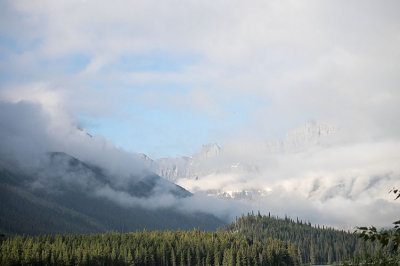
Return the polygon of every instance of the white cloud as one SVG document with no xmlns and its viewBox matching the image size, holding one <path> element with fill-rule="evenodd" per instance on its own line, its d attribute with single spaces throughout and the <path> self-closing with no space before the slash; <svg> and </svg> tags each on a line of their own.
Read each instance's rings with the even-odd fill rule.
<svg viewBox="0 0 400 266">
<path fill-rule="evenodd" d="M 351 140 L 341 134 L 341 130 L 327 125 L 309 123 L 288 134 L 284 141 L 255 140 L 251 142 L 231 142 L 223 146 L 219 154 L 212 158 L 203 158 L 195 155 L 188 165 L 176 165 L 177 183 L 188 190 L 195 192 L 200 191 L 212 193 L 236 193 L 246 191 L 250 193 L 247 201 L 254 209 L 281 215 L 288 215 L 309 220 L 313 223 L 317 223 L 349 229 L 357 225 L 370 224 L 381 226 L 388 226 L 397 219 L 400 203 L 393 200 L 394 196 L 387 192 L 394 187 L 400 187 L 400 141 L 396 139 L 378 140 L 365 139 Z"/>
<path fill-rule="evenodd" d="M 350 127 L 356 119 L 360 124 L 359 128 L 376 130 L 375 123 L 384 128 L 378 134 L 400 131 L 391 118 L 393 113 L 399 112 L 398 73 L 399 69 L 397 48 L 400 44 L 398 19 L 394 11 L 398 4 L 390 1 L 384 5 L 374 1 L 358 1 L 351 3 L 340 1 L 313 1 L 305 3 L 293 1 L 258 1 L 248 2 L 204 1 L 169 1 L 161 3 L 154 1 L 116 1 L 111 4 L 106 1 L 41 1 L 33 3 L 14 1 L 9 3 L 16 11 L 14 21 L 24 17 L 23 22 L 17 23 L 22 31 L 21 38 L 39 39 L 39 44 L 35 50 L 41 57 L 52 58 L 81 53 L 90 55 L 91 61 L 79 76 L 78 82 L 87 79 L 126 81 L 133 85 L 154 82 L 175 82 L 189 87 L 194 92 L 177 95 L 209 115 L 216 115 L 224 111 L 220 104 L 251 94 L 270 103 L 257 119 L 274 117 L 285 120 L 292 120 L 292 125 L 310 118 L 333 121 Z M 113 60 L 125 54 L 144 54 L 155 50 L 161 50 L 171 54 L 200 54 L 204 59 L 177 72 L 169 73 L 104 73 L 98 72 Z M 204 88 L 208 88 L 208 103 L 193 95 L 204 94 Z M 83 86 L 76 86 L 65 90 L 88 90 Z M 105 90 L 114 90 L 115 86 L 111 83 Z M 274 123 L 266 122 L 268 127 L 272 127 Z M 174 98 L 167 100 L 173 103 Z"/>
<path fill-rule="evenodd" d="M 250 1 L 112 1 L 8 1 L 2 4 L 0 33 L 15 40 L 17 52 L 0 50 L 6 60 L 0 63 L 0 70 L 11 71 L 10 77 L 0 83 L 0 99 L 15 102 L 23 100 L 37 102 L 53 116 L 54 130 L 73 123 L 69 115 L 88 114 L 95 116 L 112 115 L 126 115 L 127 106 L 138 103 L 150 106 L 162 105 L 163 109 L 194 110 L 223 123 L 225 119 L 234 117 L 225 106 L 230 104 L 249 111 L 248 120 L 234 127 L 213 129 L 210 135 L 226 143 L 247 143 L 248 151 L 238 144 L 236 159 L 259 153 L 257 141 L 272 135 L 282 135 L 287 130 L 309 119 L 332 122 L 342 128 L 340 144 L 326 150 L 267 159 L 268 178 L 274 182 L 271 186 L 281 187 L 290 194 L 298 187 L 304 193 L 309 190 L 317 176 L 323 176 L 327 184 L 336 184 L 341 180 L 349 187 L 353 177 L 359 177 L 352 190 L 357 203 L 354 207 L 349 200 L 336 198 L 323 203 L 305 204 L 311 209 L 300 208 L 305 212 L 319 211 L 325 215 L 341 204 L 355 211 L 358 205 L 362 217 L 366 212 L 363 203 L 371 197 L 370 204 L 378 207 L 380 196 L 390 184 L 397 185 L 399 170 L 396 165 L 399 160 L 398 147 L 400 128 L 397 117 L 400 112 L 400 64 L 400 33 L 399 2 L 387 1 L 383 4 L 377 1 Z M 106 69 L 125 55 L 150 54 L 159 50 L 175 58 L 196 55 L 200 58 L 178 70 L 160 71 L 150 69 L 143 71 Z M 83 53 L 91 61 L 77 73 L 67 73 L 63 67 L 62 58 Z M 362 191 L 372 177 L 386 175 L 390 177 L 381 182 L 378 190 L 368 189 L 367 195 Z M 164 84 L 177 84 L 188 89 L 171 93 Z M 242 99 L 258 99 L 262 103 L 255 106 Z M 93 139 L 105 147 L 112 145 L 103 139 Z M 101 89 L 93 89 L 90 84 L 95 81 L 103 85 Z M 49 67 L 44 67 L 42 60 L 54 61 Z M 98 148 L 91 148 L 87 156 L 99 152 Z M 261 156 L 252 160 L 259 162 L 265 159 Z M 392 207 L 385 198 L 387 210 Z M 74 133 L 63 137 L 74 138 Z M 76 140 L 76 146 L 85 144 Z M 257 176 L 251 182 L 260 182 Z M 142 91 L 135 89 L 145 87 Z"/>
</svg>

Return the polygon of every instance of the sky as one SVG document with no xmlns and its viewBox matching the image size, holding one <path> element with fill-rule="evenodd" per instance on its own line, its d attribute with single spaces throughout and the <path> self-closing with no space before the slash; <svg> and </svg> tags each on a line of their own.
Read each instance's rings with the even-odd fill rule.
<svg viewBox="0 0 400 266">
<path fill-rule="evenodd" d="M 215 142 L 222 146 L 228 143 L 238 143 L 284 137 L 287 132 L 311 120 L 325 122 L 341 128 L 344 143 L 350 143 L 348 150 L 344 150 L 349 161 L 335 166 L 354 165 L 344 169 L 360 169 L 372 161 L 380 165 L 379 157 L 367 158 L 361 163 L 353 162 L 354 157 L 378 149 L 389 163 L 379 173 L 390 172 L 394 181 L 400 178 L 394 166 L 399 157 L 393 148 L 400 143 L 400 49 L 400 22 L 398 1 L 225 1 L 181 1 L 177 0 L 159 1 L 85 0 L 38 1 L 4 0 L 0 2 L 0 100 L 4 106 L 3 121 L 16 120 L 29 123 L 23 119 L 27 106 L 37 106 L 32 109 L 45 114 L 47 123 L 60 146 L 60 135 L 68 139 L 72 128 L 78 128 L 97 138 L 99 145 L 115 146 L 125 153 L 145 153 L 153 159 L 189 155 L 199 151 L 203 144 Z M 313 155 L 307 159 L 307 166 L 321 168 L 326 165 L 326 160 L 319 165 L 319 156 Z M 82 143 L 77 141 L 70 150 L 76 151 Z M 86 156 L 97 153 L 95 147 Z M 298 174 L 297 182 L 305 176 Z M 19 126 L 16 131 L 25 129 Z"/>
<path fill-rule="evenodd" d="M 153 158 L 187 155 L 199 150 L 202 144 L 213 142 L 221 144 L 236 138 L 256 138 L 281 137 L 289 130 L 311 119 L 326 121 L 364 131 L 373 131 L 372 137 L 397 137 L 399 133 L 395 114 L 399 112 L 398 72 L 399 68 L 399 25 L 397 1 L 386 1 L 384 5 L 378 1 L 254 1 L 250 4 L 242 1 L 115 1 L 111 4 L 107 1 L 2 1 L 0 27 L 0 98 L 9 101 L 29 100 L 66 113 L 91 134 L 103 136 L 125 150 L 144 153 Z"/>
</svg>

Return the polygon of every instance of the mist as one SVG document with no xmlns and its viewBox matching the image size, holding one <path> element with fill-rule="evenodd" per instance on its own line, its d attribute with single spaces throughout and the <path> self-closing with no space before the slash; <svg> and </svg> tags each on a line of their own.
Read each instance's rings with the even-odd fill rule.
<svg viewBox="0 0 400 266">
<path fill-rule="evenodd" d="M 2 129 L 0 133 L 2 147 L 1 152 L 4 156 L 11 157 L 20 161 L 22 165 L 34 165 L 38 163 L 36 159 L 41 154 L 48 152 L 64 152 L 81 160 L 90 162 L 101 165 L 118 175 L 123 176 L 138 173 L 145 170 L 145 165 L 142 164 L 138 155 L 129 153 L 117 148 L 110 142 L 99 136 L 91 136 L 77 127 L 77 123 L 70 119 L 66 114 L 56 115 L 50 113 L 39 104 L 27 101 L 21 101 L 15 103 L 5 102 L 1 102 L 1 117 Z"/>
<path fill-rule="evenodd" d="M 148 182 L 147 178 L 154 175 L 139 155 L 127 152 L 117 148 L 110 142 L 101 137 L 93 136 L 82 130 L 71 119 L 61 120 L 48 114 L 40 104 L 24 101 L 14 103 L 0 102 L 0 124 L 2 129 L 0 133 L 0 158 L 1 166 L 11 168 L 17 171 L 21 171 L 26 175 L 32 177 L 28 180 L 32 189 L 45 191 L 47 193 L 62 193 L 69 190 L 84 192 L 91 197 L 102 197 L 127 208 L 134 207 L 139 207 L 151 210 L 170 208 L 185 213 L 209 213 L 221 218 L 226 221 L 230 221 L 236 216 L 248 210 L 248 206 L 245 204 L 226 202 L 219 199 L 202 195 L 186 195 L 182 197 L 175 195 L 177 188 L 174 184 L 162 179 L 155 179 L 155 186 L 151 188 L 150 195 L 140 196 L 141 191 L 129 191 L 142 181 Z"/>
<path fill-rule="evenodd" d="M 260 141 L 247 141 L 231 142 L 222 146 L 218 154 L 207 158 L 195 154 L 186 174 L 177 177 L 176 183 L 193 192 L 202 191 L 221 194 L 228 193 L 228 198 L 243 191 L 249 191 L 252 198 L 246 200 L 254 209 L 283 216 L 287 215 L 309 220 L 313 222 L 347 229 L 367 223 L 382 226 L 389 226 L 396 218 L 400 205 L 389 192 L 392 188 L 400 186 L 400 141 L 396 139 L 360 139 L 356 141 L 345 134 L 344 130 L 323 123 L 310 122 L 286 134 L 286 138 Z M 323 136 L 324 129 L 330 133 Z"/>
<path fill-rule="evenodd" d="M 177 201 L 168 193 L 147 203 L 121 189 L 132 180 L 138 181 L 153 169 L 138 153 L 144 153 L 152 159 L 186 156 L 176 164 L 180 170 L 204 143 L 218 143 L 221 147 L 221 154 L 208 160 L 200 160 L 189 169 L 197 175 L 171 180 L 192 192 L 208 194 L 208 190 L 231 192 L 239 190 L 262 190 L 262 196 L 255 204 L 245 203 L 243 209 L 230 202 L 220 202 L 215 212 L 240 213 L 251 209 L 308 219 L 312 222 L 347 227 L 365 224 L 389 225 L 400 208 L 387 191 L 399 186 L 400 100 L 399 6 L 398 1 L 316 1 L 223 1 L 184 1 L 145 1 L 61 1 L 55 2 L 44 0 L 29 2 L 16 0 L 0 2 L 0 124 L 0 153 L 4 164 L 17 163 L 26 168 L 36 169 L 47 161 L 38 155 L 55 151 L 64 152 L 82 161 L 103 167 L 113 184 L 89 192 L 96 197 L 106 197 L 127 206 L 140 202 L 149 208 L 166 205 L 186 209 L 201 209 L 210 198 L 198 195 Z M 319 138 L 318 142 L 298 146 L 287 140 L 285 134 L 311 120 L 327 125 L 334 130 L 325 138 Z M 79 181 L 83 187 L 90 187 L 92 177 Z M 77 178 L 72 176 L 62 181 L 67 183 Z M 49 183 L 44 181 L 35 183 L 39 187 Z"/>
</svg>

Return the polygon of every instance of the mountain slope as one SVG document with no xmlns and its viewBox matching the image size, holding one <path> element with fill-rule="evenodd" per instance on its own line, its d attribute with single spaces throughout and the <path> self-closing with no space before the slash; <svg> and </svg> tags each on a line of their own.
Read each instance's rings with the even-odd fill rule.
<svg viewBox="0 0 400 266">
<path fill-rule="evenodd" d="M 146 206 L 146 204 L 154 204 L 154 199 L 173 199 L 177 202 L 181 199 L 192 196 L 188 191 L 165 180 L 154 174 L 146 173 L 139 177 L 130 177 L 123 182 L 115 176 L 109 175 L 104 169 L 83 162 L 64 153 L 49 153 L 39 169 L 33 172 L 22 171 L 5 163 L 1 163 L 0 176 L 0 232 L 8 234 L 79 233 L 104 232 L 113 230 L 123 232 L 145 229 L 188 229 L 199 228 L 207 230 L 214 230 L 224 222 L 213 216 L 203 213 L 184 213 L 171 206 Z"/>
</svg>

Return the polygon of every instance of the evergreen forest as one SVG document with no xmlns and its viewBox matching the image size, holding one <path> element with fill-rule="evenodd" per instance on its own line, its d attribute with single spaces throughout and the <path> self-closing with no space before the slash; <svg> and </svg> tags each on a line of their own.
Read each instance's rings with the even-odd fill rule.
<svg viewBox="0 0 400 266">
<path fill-rule="evenodd" d="M 257 215 L 251 214 L 237 218 L 235 222 L 225 227 L 223 231 L 230 233 L 244 235 L 249 239 L 262 242 L 270 238 L 278 239 L 283 241 L 287 241 L 295 246 L 299 255 L 300 262 L 304 263 L 319 264 L 329 264 L 347 259 L 357 255 L 365 249 L 367 244 L 355 234 L 341 230 L 318 226 L 313 226 L 308 222 L 304 222 L 298 219 L 295 221 L 287 217 L 283 219 L 269 215 L 264 217 L 258 213 Z"/>
<path fill-rule="evenodd" d="M 358 234 L 316 225 L 296 219 L 296 221 L 287 217 L 283 219 L 274 216 L 251 213 L 236 219 L 232 224 L 220 228 L 215 232 L 202 231 L 198 229 L 185 231 L 174 231 L 170 230 L 162 231 L 139 231 L 128 233 L 111 232 L 102 234 L 53 234 L 30 236 L 26 235 L 0 236 L 0 265 L 156 265 L 301 265 L 328 264 L 351 265 L 398 265 L 399 259 L 397 245 L 393 250 L 393 241 L 389 241 L 388 247 L 384 250 L 379 243 L 366 241 Z"/>
<path fill-rule="evenodd" d="M 149 232 L 145 231 L 132 233 L 114 233 L 83 235 L 52 235 L 30 236 L 17 236 L 5 239 L 1 244 L 0 257 L 0 265 L 11 265 L 188 265 L 299 265 L 300 261 L 294 245 L 275 239 L 267 239 L 262 242 L 249 239 L 243 235 L 217 232 L 205 232 L 198 230 L 190 231 L 155 231 Z"/>
</svg>

